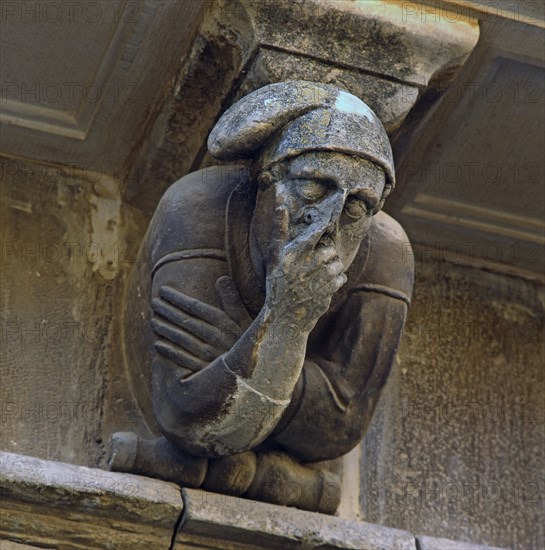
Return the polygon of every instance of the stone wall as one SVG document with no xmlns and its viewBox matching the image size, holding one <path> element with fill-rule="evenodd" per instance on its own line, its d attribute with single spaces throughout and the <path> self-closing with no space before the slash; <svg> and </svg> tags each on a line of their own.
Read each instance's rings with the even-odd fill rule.
<svg viewBox="0 0 545 550">
<path fill-rule="evenodd" d="M 362 448 L 361 517 L 368 521 L 423 533 L 520 549 L 538 549 L 544 546 L 545 450 L 545 388 L 544 289 L 522 280 L 439 261 L 419 261 L 417 245 L 415 251 L 417 257 L 415 292 L 404 339 L 397 363 Z"/>
<path fill-rule="evenodd" d="M 120 311 L 125 277 L 136 254 L 141 233 L 137 212 L 120 203 L 120 182 L 104 174 L 4 158 L 0 164 L 1 187 L 0 214 L 2 241 L 1 264 L 1 378 L 0 391 L 1 413 L 0 443 L 3 450 L 85 465 L 95 465 L 102 452 L 104 436 L 103 413 L 107 405 L 124 418 L 134 412 L 126 402 L 112 402 L 110 389 L 121 362 L 120 353 L 122 342 Z"/>
</svg>

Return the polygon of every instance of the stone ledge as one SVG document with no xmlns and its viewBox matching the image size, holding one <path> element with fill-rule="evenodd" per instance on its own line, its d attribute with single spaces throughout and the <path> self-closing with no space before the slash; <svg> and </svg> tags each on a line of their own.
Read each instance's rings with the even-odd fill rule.
<svg viewBox="0 0 545 550">
<path fill-rule="evenodd" d="M 0 510 L 2 521 L 0 527 L 0 538 L 47 548 L 58 548 L 60 542 L 63 548 L 78 549 L 113 548 L 169 548 L 175 528 L 183 510 L 183 503 L 179 488 L 174 484 L 133 475 L 115 473 L 9 453 L 0 453 L 0 487 L 1 491 Z"/>
<path fill-rule="evenodd" d="M 0 527 L 0 550 L 32 548 L 93 549 L 165 549 L 188 550 L 192 548 L 223 550 L 281 550 L 318 548 L 325 550 L 484 550 L 484 546 L 423 536 L 418 538 L 406 531 L 315 513 L 191 489 L 181 489 L 174 484 L 135 475 L 116 473 L 21 455 L 0 452 L 0 512 L 2 519 Z"/>
<path fill-rule="evenodd" d="M 193 548 L 206 548 L 229 549 L 233 548 L 282 550 L 319 548 L 323 549 L 384 550 L 416 550 L 415 539 L 409 532 L 310 512 L 232 497 L 208 493 L 199 490 L 183 489 L 185 507 L 184 520 L 176 540 L 178 550 Z"/>
<path fill-rule="evenodd" d="M 417 536 L 417 549 L 420 550 L 508 550 L 495 547 L 494 548 L 467 542 L 454 541 L 442 538 L 438 538 L 426 536 Z"/>
</svg>

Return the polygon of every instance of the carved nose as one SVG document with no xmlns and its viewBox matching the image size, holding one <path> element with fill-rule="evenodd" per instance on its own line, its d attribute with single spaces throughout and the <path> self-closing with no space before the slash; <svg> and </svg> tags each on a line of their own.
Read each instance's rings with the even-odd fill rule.
<svg viewBox="0 0 545 550">
<path fill-rule="evenodd" d="M 329 216 L 330 220 L 323 233 L 323 237 L 330 238 L 334 241 L 338 232 L 339 224 L 339 219 L 343 209 L 344 205 L 344 201 L 342 196 L 336 196 L 332 197 L 328 205 L 328 208 L 325 214 Z"/>
<path fill-rule="evenodd" d="M 329 213 L 331 221 L 327 228 L 327 232 L 333 231 L 336 227 L 344 207 L 345 198 L 344 193 L 337 193 L 331 197 L 328 205 Z"/>
</svg>

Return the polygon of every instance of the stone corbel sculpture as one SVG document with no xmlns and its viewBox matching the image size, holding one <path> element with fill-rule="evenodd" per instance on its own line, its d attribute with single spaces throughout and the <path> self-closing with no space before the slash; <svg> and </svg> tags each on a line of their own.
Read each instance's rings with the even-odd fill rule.
<svg viewBox="0 0 545 550">
<path fill-rule="evenodd" d="M 338 506 L 340 485 L 337 475 L 310 463 L 334 459 L 350 451 L 364 436 L 393 363 L 403 329 L 413 285 L 413 266 L 400 251 L 409 242 L 402 228 L 380 209 L 395 183 L 391 146 L 381 123 L 367 105 L 354 96 L 330 85 L 301 81 L 271 84 L 244 97 L 223 114 L 208 138 L 209 151 L 218 159 L 250 161 L 240 165 L 214 167 L 192 173 L 173 184 L 161 199 L 143 242 L 127 295 L 126 326 L 137 341 L 125 351 L 137 400 L 156 439 L 145 439 L 126 431 L 111 437 L 110 468 L 158 477 L 189 486 L 330 513 Z"/>
</svg>

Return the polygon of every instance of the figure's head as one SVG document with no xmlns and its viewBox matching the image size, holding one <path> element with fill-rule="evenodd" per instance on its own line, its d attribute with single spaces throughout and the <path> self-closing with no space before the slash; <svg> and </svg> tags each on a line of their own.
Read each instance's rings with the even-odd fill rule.
<svg viewBox="0 0 545 550">
<path fill-rule="evenodd" d="M 293 81 L 266 86 L 248 95 L 234 105 L 222 116 L 210 135 L 208 145 L 213 155 L 221 160 L 252 159 L 252 180 L 259 186 L 253 225 L 261 251 L 265 251 L 270 234 L 275 208 L 280 202 L 287 207 L 289 214 L 289 237 L 294 238 L 315 222 L 327 227 L 320 244 L 334 244 L 346 269 L 353 260 L 362 240 L 369 228 L 372 216 L 379 211 L 395 182 L 391 146 L 382 124 L 366 104 L 354 96 L 329 85 L 300 81 Z"/>
<path fill-rule="evenodd" d="M 270 234 L 276 205 L 280 203 L 286 206 L 289 214 L 289 240 L 293 239 L 305 232 L 310 225 L 318 223 L 326 228 L 319 245 L 333 245 L 346 269 L 351 264 L 358 250 L 361 241 L 369 229 L 372 217 L 382 207 L 386 178 L 384 171 L 377 165 L 367 160 L 332 151 L 310 151 L 274 164 L 257 175 L 259 187 L 256 204 L 254 229 L 261 249 L 265 251 Z"/>
</svg>

